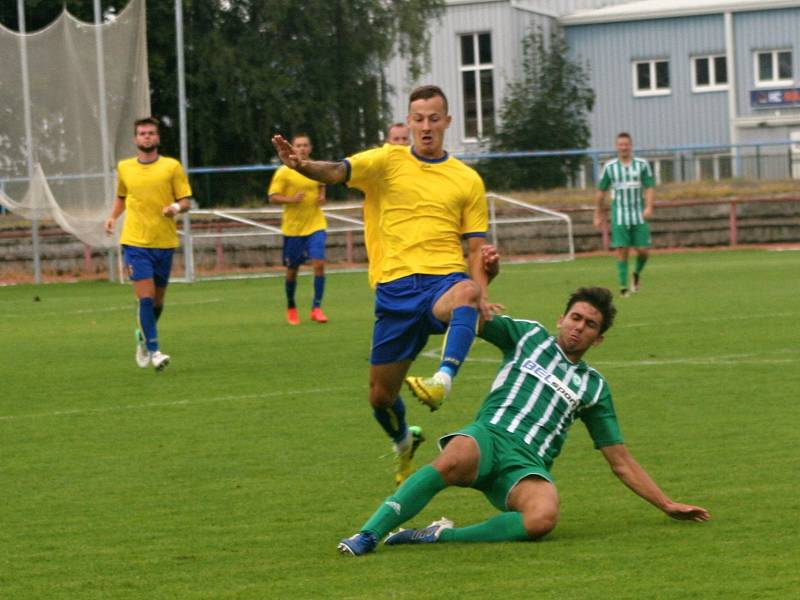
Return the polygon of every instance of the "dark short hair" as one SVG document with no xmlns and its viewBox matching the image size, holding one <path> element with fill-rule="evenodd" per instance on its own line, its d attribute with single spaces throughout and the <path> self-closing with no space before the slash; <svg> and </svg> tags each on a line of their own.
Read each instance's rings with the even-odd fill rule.
<svg viewBox="0 0 800 600">
<path fill-rule="evenodd" d="M 448 102 L 446 96 L 440 87 L 433 85 L 424 85 L 416 88 L 410 93 L 409 100 L 409 105 L 417 100 L 424 99 L 430 99 L 438 96 L 442 98 L 444 103 L 445 113 L 448 113 Z"/>
<path fill-rule="evenodd" d="M 408 127 L 406 123 L 400 122 L 395 122 L 390 125 L 387 129 L 387 135 L 393 128 L 400 127 L 406 128 Z"/>
<path fill-rule="evenodd" d="M 603 317 L 603 321 L 600 328 L 600 334 L 603 334 L 612 326 L 617 310 L 612 301 L 613 297 L 612 293 L 607 288 L 599 287 L 581 287 L 576 290 L 569 296 L 564 314 L 568 314 L 573 305 L 579 302 L 585 302 L 589 304 L 599 311 Z"/>
<path fill-rule="evenodd" d="M 298 138 L 302 137 L 308 139 L 310 144 L 311 142 L 311 136 L 308 134 L 304 132 L 299 132 L 292 135 L 291 139 L 292 143 Z"/>
<path fill-rule="evenodd" d="M 632 141 L 632 138 L 630 134 L 624 131 L 617 134 L 616 139 L 622 138 L 626 138 L 630 141 Z"/>
<path fill-rule="evenodd" d="M 160 122 L 158 118 L 151 116 L 138 119 L 134 121 L 134 135 L 136 135 L 140 126 L 145 125 L 152 125 L 156 127 L 156 131 L 160 134 Z"/>
</svg>

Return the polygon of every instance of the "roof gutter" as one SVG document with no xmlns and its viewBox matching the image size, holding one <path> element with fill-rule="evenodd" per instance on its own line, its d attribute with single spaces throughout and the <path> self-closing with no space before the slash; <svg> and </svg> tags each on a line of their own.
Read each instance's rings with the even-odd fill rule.
<svg viewBox="0 0 800 600">
<path fill-rule="evenodd" d="M 684 8 L 663 8 L 625 12 L 606 11 L 605 9 L 581 11 L 560 18 L 559 22 L 563 25 L 583 25 L 633 21 L 706 15 L 713 14 L 769 10 L 785 8 L 799 8 L 800 4 L 797 0 L 755 0 L 738 4 L 732 6 L 730 2 L 721 1 L 717 3 L 705 6 L 688 6 Z"/>
</svg>

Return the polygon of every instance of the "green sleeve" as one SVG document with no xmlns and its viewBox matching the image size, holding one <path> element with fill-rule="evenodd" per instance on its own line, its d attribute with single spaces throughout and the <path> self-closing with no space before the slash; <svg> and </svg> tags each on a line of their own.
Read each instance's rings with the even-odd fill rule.
<svg viewBox="0 0 800 600">
<path fill-rule="evenodd" d="M 611 179 L 608 173 L 608 168 L 604 167 L 601 178 L 597 185 L 597 188 L 602 191 L 606 191 L 610 188 L 611 184 Z"/>
<path fill-rule="evenodd" d="M 529 330 L 538 324 L 530 321 L 519 321 L 503 315 L 496 315 L 492 320 L 484 322 L 480 332 L 479 337 L 505 351 L 514 349 L 519 339 Z"/>
<path fill-rule="evenodd" d="M 641 181 L 644 188 L 650 188 L 655 186 L 655 180 L 653 175 L 652 170 L 648 162 L 644 161 L 645 168 L 643 169 Z"/>
<path fill-rule="evenodd" d="M 610 391 L 607 385 L 603 380 L 603 388 L 598 402 L 584 410 L 580 414 L 580 418 L 584 423 L 594 443 L 595 448 L 599 448 L 612 445 L 624 443 L 614 408 Z"/>
</svg>

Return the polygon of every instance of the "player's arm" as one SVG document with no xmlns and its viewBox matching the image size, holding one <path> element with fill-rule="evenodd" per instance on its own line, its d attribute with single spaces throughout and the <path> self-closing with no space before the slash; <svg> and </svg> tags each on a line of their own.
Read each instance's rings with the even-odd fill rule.
<svg viewBox="0 0 800 600">
<path fill-rule="evenodd" d="M 661 490 L 655 482 L 633 457 L 624 444 L 614 444 L 607 446 L 601 447 L 600 450 L 610 466 L 612 471 L 625 485 L 642 498 L 655 506 L 674 519 L 683 520 L 706 521 L 711 517 L 709 513 L 705 508 L 674 502 Z"/>
<path fill-rule="evenodd" d="M 326 187 L 323 183 L 319 187 L 317 202 L 318 205 L 324 205 L 326 202 Z"/>
<path fill-rule="evenodd" d="M 467 250 L 468 248 L 467 261 L 468 271 L 471 279 L 479 285 L 481 289 L 481 299 L 479 305 L 479 309 L 482 320 L 491 320 L 493 314 L 503 311 L 504 306 L 490 303 L 488 299 L 488 288 L 490 276 L 486 269 L 484 254 L 482 249 L 485 245 L 485 238 L 476 236 L 467 238 Z"/>
<path fill-rule="evenodd" d="M 293 195 L 286 195 L 282 194 L 274 193 L 268 195 L 268 202 L 273 203 L 287 204 L 298 203 L 302 202 L 304 195 L 301 191 Z"/>
<path fill-rule="evenodd" d="M 654 207 L 655 193 L 655 188 L 651 186 L 646 188 L 644 192 L 645 203 L 645 207 L 642 215 L 645 220 L 649 220 L 652 216 Z"/>
<path fill-rule="evenodd" d="M 119 217 L 125 211 L 125 197 L 118 196 L 114 199 L 110 215 L 106 220 L 104 226 L 106 233 L 112 234 L 114 229 L 115 224 Z"/>
<path fill-rule="evenodd" d="M 344 162 L 317 161 L 299 158 L 290 142 L 280 135 L 274 135 L 271 141 L 282 163 L 309 178 L 325 184 L 334 184 L 345 183 L 347 176 L 347 170 Z"/>
<path fill-rule="evenodd" d="M 595 209 L 593 221 L 594 226 L 599 229 L 602 229 L 606 218 L 606 209 L 605 200 L 606 192 L 598 188 L 595 193 Z"/>
<path fill-rule="evenodd" d="M 163 216 L 173 217 L 177 214 L 187 212 L 191 207 L 191 197 L 184 197 L 177 200 L 163 209 L 162 212 Z"/>
<path fill-rule="evenodd" d="M 490 284 L 499 273 L 500 269 L 499 254 L 495 246 L 491 244 L 484 244 L 481 248 L 483 263 L 483 268 L 487 275 Z"/>
</svg>

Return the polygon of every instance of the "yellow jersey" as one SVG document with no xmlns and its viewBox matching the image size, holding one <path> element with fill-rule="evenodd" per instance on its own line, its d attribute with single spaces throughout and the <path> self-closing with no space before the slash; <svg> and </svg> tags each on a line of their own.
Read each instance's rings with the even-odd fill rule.
<svg viewBox="0 0 800 600">
<path fill-rule="evenodd" d="M 488 228 L 488 210 L 483 181 L 473 169 L 448 154 L 438 160 L 428 160 L 418 156 L 407 146 L 385 144 L 381 147 L 362 152 L 346 159 L 347 185 L 365 192 L 365 242 L 370 263 L 370 284 L 384 283 L 412 274 L 445 274 L 467 271 L 461 240 L 466 237 L 485 236 Z"/>
<path fill-rule="evenodd" d="M 173 217 L 163 215 L 163 209 L 179 199 L 191 197 L 192 191 L 185 173 L 179 161 L 160 155 L 156 160 L 150 163 L 142 163 L 135 157 L 119 161 L 117 169 L 118 178 L 117 189 L 117 196 L 125 199 L 126 214 L 120 240 L 120 244 L 149 248 L 174 248 L 179 246 L 176 222 Z"/>
<path fill-rule="evenodd" d="M 285 166 L 280 166 L 273 176 L 268 189 L 268 196 L 274 194 L 289 196 L 302 192 L 304 196 L 302 201 L 298 203 L 288 203 L 283 205 L 281 228 L 282 233 L 287 236 L 305 236 L 327 228 L 327 221 L 319 203 L 321 183 L 308 178 L 296 171 Z"/>
</svg>

